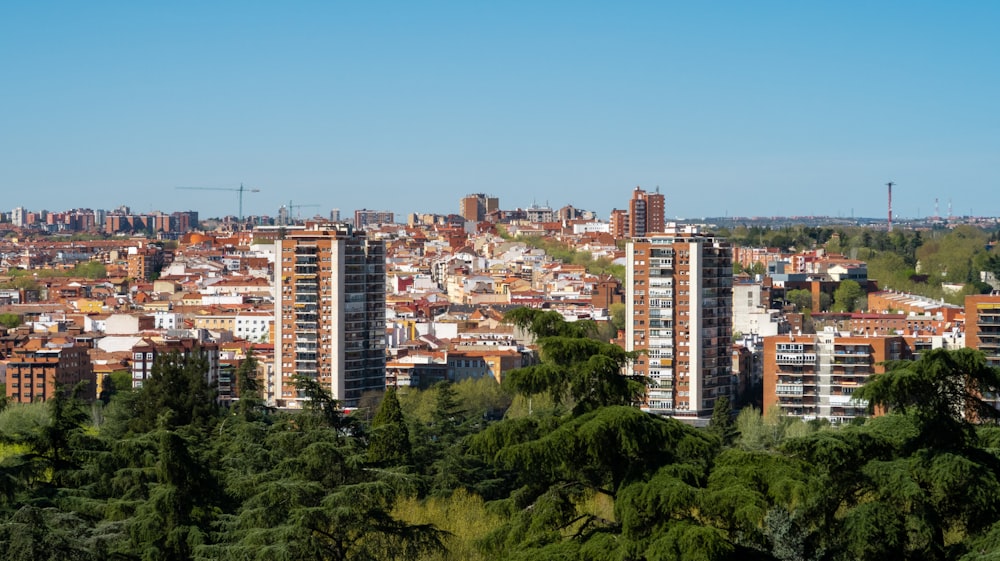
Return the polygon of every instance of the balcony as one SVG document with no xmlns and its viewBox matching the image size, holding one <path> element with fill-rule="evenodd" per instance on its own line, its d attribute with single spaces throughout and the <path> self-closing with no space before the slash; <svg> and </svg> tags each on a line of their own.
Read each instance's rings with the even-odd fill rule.
<svg viewBox="0 0 1000 561">
<path fill-rule="evenodd" d="M 816 353 L 776 353 L 775 358 L 777 365 L 788 365 L 792 366 L 809 364 L 810 365 L 815 364 L 816 360 Z"/>
<path fill-rule="evenodd" d="M 778 384 L 775 391 L 776 395 L 780 396 L 801 397 L 804 392 L 802 384 Z"/>
</svg>

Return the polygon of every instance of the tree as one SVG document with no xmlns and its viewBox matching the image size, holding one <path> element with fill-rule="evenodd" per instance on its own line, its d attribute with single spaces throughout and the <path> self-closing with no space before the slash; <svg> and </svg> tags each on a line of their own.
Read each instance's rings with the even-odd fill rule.
<svg viewBox="0 0 1000 561">
<path fill-rule="evenodd" d="M 76 276 L 81 276 L 90 279 L 101 279 L 107 277 L 106 268 L 104 264 L 99 261 L 93 260 L 78 263 L 74 268 L 73 275 Z"/>
<path fill-rule="evenodd" d="M 144 559 L 168 561 L 180 561 L 192 558 L 195 550 L 209 541 L 209 533 L 217 507 L 217 482 L 201 459 L 191 452 L 192 443 L 175 431 L 162 428 L 152 435 L 157 441 L 157 459 L 155 465 L 155 485 L 150 486 L 148 498 L 139 507 L 127 523 L 133 549 Z M 160 420 L 163 427 L 170 426 L 169 413 Z"/>
<path fill-rule="evenodd" d="M 611 322 L 616 331 L 623 331 L 626 327 L 626 319 L 625 315 L 626 309 L 625 305 L 621 303 L 614 303 L 609 306 L 609 314 L 611 317 Z"/>
<path fill-rule="evenodd" d="M 536 337 L 540 352 L 541 363 L 510 371 L 505 382 L 513 391 L 529 395 L 548 393 L 558 402 L 567 397 L 575 403 L 574 412 L 579 413 L 610 405 L 631 405 L 642 399 L 646 389 L 645 379 L 623 375 L 623 368 L 639 354 L 625 351 L 619 346 L 590 338 L 594 331 L 592 322 L 566 322 L 558 312 L 519 308 L 507 313 L 505 320 L 529 331 Z"/>
<path fill-rule="evenodd" d="M 727 396 L 720 396 L 716 401 L 713 410 L 711 419 L 707 428 L 708 432 L 718 437 L 724 445 L 730 444 L 736 433 L 731 404 Z"/>
<path fill-rule="evenodd" d="M 922 435 L 930 442 L 943 447 L 967 445 L 975 438 L 973 420 L 994 420 L 1000 417 L 1000 412 L 983 397 L 996 395 L 1000 388 L 1000 369 L 987 365 L 985 356 L 981 351 L 964 348 L 956 350 L 936 349 L 923 353 L 919 360 L 901 360 L 887 362 L 885 373 L 874 376 L 853 395 L 858 399 L 865 400 L 870 408 L 881 407 L 900 413 L 913 415 L 918 422 Z"/>
<path fill-rule="evenodd" d="M 133 417 L 128 427 L 135 433 L 148 432 L 160 426 L 159 419 L 164 413 L 171 413 L 167 418 L 169 428 L 195 424 L 206 426 L 215 420 L 218 410 L 214 389 L 210 387 L 207 379 L 208 363 L 205 355 L 199 348 L 185 355 L 175 352 L 157 355 L 149 377 L 145 380 L 133 403 Z"/>
<path fill-rule="evenodd" d="M 21 315 L 12 313 L 4 313 L 0 315 L 0 325 L 1 325 L 9 329 L 15 328 L 21 325 L 23 320 Z"/>
<path fill-rule="evenodd" d="M 786 292 L 785 297 L 785 301 L 795 306 L 796 311 L 811 310 L 813 306 L 812 297 L 812 293 L 806 289 L 793 289 Z"/>
<path fill-rule="evenodd" d="M 239 365 L 235 373 L 237 379 L 239 400 L 237 406 L 238 412 L 247 420 L 251 420 L 258 414 L 266 409 L 266 404 L 263 398 L 261 385 L 258 378 L 257 361 L 251 352 Z"/>
<path fill-rule="evenodd" d="M 849 279 L 840 282 L 839 286 L 834 292 L 834 302 L 833 307 L 834 311 L 847 312 L 855 311 L 866 304 L 865 293 L 858 282 Z"/>
<path fill-rule="evenodd" d="M 395 387 L 387 390 L 384 398 L 372 422 L 372 430 L 368 450 L 368 461 L 377 466 L 389 467 L 406 465 L 411 462 L 411 447 L 408 429 L 397 397 Z"/>
</svg>

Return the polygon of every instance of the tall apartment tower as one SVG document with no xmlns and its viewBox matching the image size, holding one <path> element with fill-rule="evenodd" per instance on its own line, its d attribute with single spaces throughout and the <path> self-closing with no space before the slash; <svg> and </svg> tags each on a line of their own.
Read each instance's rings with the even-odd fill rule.
<svg viewBox="0 0 1000 561">
<path fill-rule="evenodd" d="M 733 400 L 734 380 L 731 368 L 732 324 L 732 250 L 728 242 L 716 237 L 700 234 L 696 226 L 680 227 L 670 223 L 662 233 L 633 239 L 626 247 L 626 318 L 633 318 L 626 325 L 626 351 L 646 350 L 631 367 L 633 374 L 647 376 L 651 383 L 644 408 L 654 413 L 666 415 L 700 424 L 708 421 L 718 396 L 726 396 Z"/>
<path fill-rule="evenodd" d="M 478 194 L 471 194 L 462 198 L 460 202 L 460 210 L 459 214 L 467 221 L 478 222 L 484 221 L 489 214 L 499 209 L 499 199 L 496 197 L 489 197 L 485 194 L 480 193 Z"/>
<path fill-rule="evenodd" d="M 355 230 L 348 224 L 318 224 L 311 229 L 290 232 L 286 238 L 275 242 L 278 262 L 275 268 L 275 343 L 273 385 L 276 407 L 301 407 L 304 396 L 295 389 L 294 376 L 299 375 L 315 379 L 346 407 L 356 407 L 365 391 L 383 391 L 385 387 L 385 255 L 383 241 L 369 239 L 363 231 Z"/>
<path fill-rule="evenodd" d="M 632 238 L 642 237 L 648 234 L 663 232 L 665 224 L 665 197 L 657 191 L 650 194 L 636 186 L 629 204 L 629 221 L 628 236 Z"/>
</svg>

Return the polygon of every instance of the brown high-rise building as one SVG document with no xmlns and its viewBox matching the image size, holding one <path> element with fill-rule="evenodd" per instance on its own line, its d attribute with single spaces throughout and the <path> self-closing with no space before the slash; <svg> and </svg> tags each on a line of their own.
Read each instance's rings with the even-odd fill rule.
<svg viewBox="0 0 1000 561">
<path fill-rule="evenodd" d="M 696 227 L 679 228 L 670 224 L 664 232 L 634 239 L 626 246 L 626 350 L 646 350 L 631 367 L 635 374 L 648 377 L 652 383 L 644 406 L 651 412 L 702 423 L 710 416 L 718 397 L 726 396 L 733 400 L 734 380 L 731 368 L 732 314 L 732 249 L 723 239 L 699 233 Z"/>
<path fill-rule="evenodd" d="M 635 238 L 664 231 L 665 225 L 665 196 L 657 192 L 649 193 L 636 186 L 628 206 L 628 210 L 612 209 L 610 217 L 610 233 L 616 238 Z"/>
<path fill-rule="evenodd" d="M 629 204 L 629 223 L 628 236 L 634 238 L 664 231 L 665 203 L 665 197 L 658 192 L 654 193 L 648 193 L 636 186 Z"/>
<path fill-rule="evenodd" d="M 459 214 L 467 221 L 478 222 L 484 221 L 489 214 L 499 209 L 499 199 L 496 197 L 489 197 L 484 194 L 480 193 L 478 194 L 470 194 L 461 199 L 460 204 L 460 210 Z"/>
<path fill-rule="evenodd" d="M 627 210 L 617 209 L 613 209 L 610 214 L 609 221 L 609 230 L 611 235 L 615 238 L 624 238 L 628 235 L 629 227 L 628 221 L 629 217 Z"/>
<path fill-rule="evenodd" d="M 276 241 L 275 290 L 275 341 L 273 385 L 275 405 L 281 407 L 300 407 L 305 396 L 295 388 L 296 375 L 316 380 L 345 407 L 357 407 L 363 392 L 385 390 L 385 288 L 386 284 L 384 242 L 367 238 L 365 233 L 343 223 L 315 225 L 312 229 L 290 232 L 286 239 Z"/>
</svg>

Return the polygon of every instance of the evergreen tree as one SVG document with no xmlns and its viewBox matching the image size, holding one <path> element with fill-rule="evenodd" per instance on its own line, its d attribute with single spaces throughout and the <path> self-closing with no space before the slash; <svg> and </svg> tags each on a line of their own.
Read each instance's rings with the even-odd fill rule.
<svg viewBox="0 0 1000 561">
<path fill-rule="evenodd" d="M 386 391 L 385 396 L 373 420 L 368 450 L 368 461 L 377 466 L 389 467 L 407 465 L 411 463 L 411 446 L 409 432 L 394 388 Z"/>
<path fill-rule="evenodd" d="M 707 428 L 708 432 L 719 438 L 723 445 L 727 445 L 732 442 L 736 434 L 735 423 L 731 406 L 728 397 L 724 396 L 720 396 L 716 400 L 713 410 L 712 417 Z"/>
<path fill-rule="evenodd" d="M 215 390 L 208 383 L 208 362 L 203 352 L 196 350 L 185 356 L 175 352 L 157 356 L 149 377 L 145 380 L 135 399 L 131 404 L 134 408 L 129 428 L 136 433 L 148 432 L 157 428 L 159 418 L 165 413 L 170 412 L 166 418 L 171 428 L 189 425 L 208 426 L 216 420 L 218 413 Z"/>
</svg>

